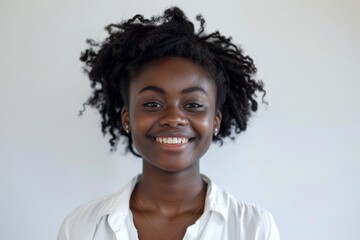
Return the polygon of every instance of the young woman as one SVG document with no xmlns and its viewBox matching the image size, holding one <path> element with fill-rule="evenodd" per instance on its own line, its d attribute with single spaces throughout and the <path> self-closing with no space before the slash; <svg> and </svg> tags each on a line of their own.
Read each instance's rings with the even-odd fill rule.
<svg viewBox="0 0 360 240">
<path fill-rule="evenodd" d="M 166 239 L 210 239 L 275 240 L 279 239 L 277 228 L 270 213 L 256 206 L 237 201 L 233 196 L 221 190 L 206 176 L 200 174 L 199 159 L 204 155 L 213 141 L 222 143 L 222 138 L 231 138 L 245 130 L 250 113 L 257 110 L 256 92 L 265 93 L 262 83 L 253 79 L 256 69 L 251 58 L 243 55 L 242 50 L 218 32 L 208 34 L 204 32 L 204 19 L 200 16 L 196 17 L 200 22 L 200 29 L 195 33 L 193 25 L 179 8 L 166 9 L 163 16 L 145 19 L 141 14 L 119 24 L 112 24 L 106 27 L 109 34 L 105 41 L 99 44 L 89 39 L 90 48 L 82 53 L 81 59 L 86 65 L 85 69 L 89 76 L 93 92 L 86 104 L 98 109 L 102 117 L 102 131 L 111 135 L 110 145 L 114 148 L 120 138 L 128 138 L 128 149 L 134 154 L 142 158 L 143 164 L 142 174 L 138 175 L 120 192 L 102 199 L 91 202 L 76 209 L 65 219 L 59 234 L 58 240 L 116 239 L 120 240 L 131 239 L 151 240 Z"/>
</svg>

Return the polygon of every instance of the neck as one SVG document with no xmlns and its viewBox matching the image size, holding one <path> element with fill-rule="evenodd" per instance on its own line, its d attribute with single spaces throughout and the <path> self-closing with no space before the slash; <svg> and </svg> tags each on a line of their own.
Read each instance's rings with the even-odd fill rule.
<svg viewBox="0 0 360 240">
<path fill-rule="evenodd" d="M 199 170 L 199 165 L 197 164 L 190 169 L 179 172 L 168 172 L 157 169 L 145 163 L 143 165 L 143 173 L 141 178 L 134 191 L 134 193 L 138 199 L 143 203 L 141 204 L 149 209 L 156 210 L 168 215 L 190 210 L 199 207 L 194 205 L 204 204 L 204 202 L 206 191 L 206 185 L 202 179 Z"/>
</svg>

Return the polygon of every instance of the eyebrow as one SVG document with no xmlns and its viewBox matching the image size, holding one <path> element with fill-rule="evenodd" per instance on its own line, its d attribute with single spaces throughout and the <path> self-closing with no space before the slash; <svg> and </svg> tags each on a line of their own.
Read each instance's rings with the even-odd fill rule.
<svg viewBox="0 0 360 240">
<path fill-rule="evenodd" d="M 147 86 L 140 90 L 138 93 L 139 94 L 146 91 L 151 91 L 165 95 L 166 93 L 167 92 L 163 89 L 156 86 L 150 85 L 151 86 Z M 200 87 L 194 86 L 195 87 L 190 87 L 182 90 L 181 93 L 182 94 L 186 94 L 194 92 L 200 92 L 205 95 L 209 95 L 208 94 L 204 89 Z"/>
<path fill-rule="evenodd" d="M 138 92 L 138 94 L 139 94 L 146 91 L 153 91 L 159 93 L 163 95 L 165 95 L 165 93 L 166 93 L 164 89 L 151 85 L 146 87 L 145 87 Z"/>
<path fill-rule="evenodd" d="M 196 87 L 192 87 L 184 89 L 181 92 L 181 94 L 185 94 L 193 92 L 200 92 L 206 95 L 208 95 L 208 94 L 203 88 L 195 86 Z"/>
</svg>

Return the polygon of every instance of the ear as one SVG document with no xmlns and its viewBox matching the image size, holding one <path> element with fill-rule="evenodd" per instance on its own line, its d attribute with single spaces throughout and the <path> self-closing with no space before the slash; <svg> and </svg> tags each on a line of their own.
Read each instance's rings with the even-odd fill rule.
<svg viewBox="0 0 360 240">
<path fill-rule="evenodd" d="M 122 125 L 122 129 L 124 129 L 126 128 L 127 125 L 130 130 L 130 126 L 129 113 L 128 108 L 125 106 L 124 106 L 121 111 Z"/>
<path fill-rule="evenodd" d="M 216 127 L 219 131 L 221 123 L 222 119 L 222 115 L 220 111 L 221 110 L 216 110 L 215 116 L 214 119 L 214 130 Z"/>
</svg>

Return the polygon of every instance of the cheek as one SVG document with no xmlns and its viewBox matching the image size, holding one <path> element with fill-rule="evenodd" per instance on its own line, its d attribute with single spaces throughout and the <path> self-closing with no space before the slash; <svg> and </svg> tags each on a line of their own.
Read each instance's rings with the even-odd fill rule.
<svg viewBox="0 0 360 240">
<path fill-rule="evenodd" d="M 130 123 L 133 133 L 142 135 L 147 132 L 153 122 L 152 118 L 149 116 L 143 116 L 140 114 L 131 114 L 130 121 Z"/>
<path fill-rule="evenodd" d="M 134 115 L 130 118 L 131 132 L 133 144 L 137 152 L 142 156 L 146 155 L 146 149 L 148 148 L 147 144 L 148 144 L 145 137 L 149 128 L 149 124 L 147 120 L 138 116 Z"/>
<path fill-rule="evenodd" d="M 214 120 L 212 115 L 212 113 L 210 117 L 209 115 L 200 117 L 194 119 L 193 122 L 194 127 L 198 130 L 199 134 L 204 136 L 207 135 L 211 135 L 211 139 L 212 137 L 212 132 Z"/>
</svg>

